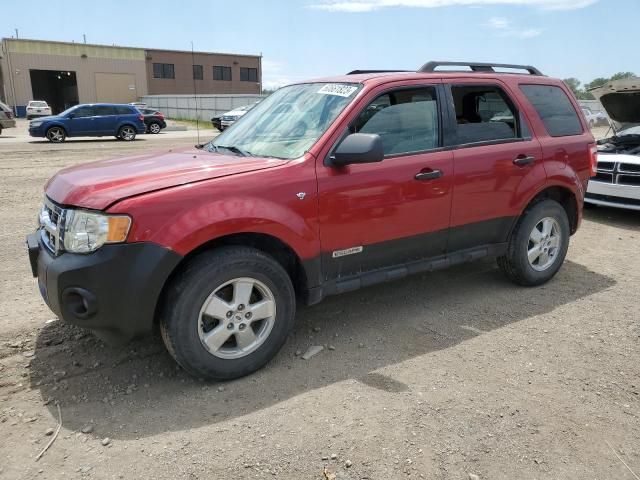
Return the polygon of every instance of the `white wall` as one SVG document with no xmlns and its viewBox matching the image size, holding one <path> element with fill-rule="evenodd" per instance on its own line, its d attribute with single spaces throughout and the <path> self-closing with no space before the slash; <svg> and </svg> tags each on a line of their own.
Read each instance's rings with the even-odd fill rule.
<svg viewBox="0 0 640 480">
<path fill-rule="evenodd" d="M 140 97 L 140 101 L 147 104 L 149 108 L 157 109 L 163 113 L 169 118 L 180 119 L 194 119 L 210 120 L 213 116 L 218 116 L 237 107 L 253 103 L 265 97 L 264 95 L 246 94 L 201 94 L 196 96 L 190 95 L 149 95 Z M 196 113 L 196 104 L 197 106 L 197 116 Z"/>
</svg>

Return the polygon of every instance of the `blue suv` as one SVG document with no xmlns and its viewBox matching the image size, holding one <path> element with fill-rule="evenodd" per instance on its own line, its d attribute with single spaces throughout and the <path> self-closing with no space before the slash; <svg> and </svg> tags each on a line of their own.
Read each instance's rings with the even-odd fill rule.
<svg viewBox="0 0 640 480">
<path fill-rule="evenodd" d="M 52 142 L 63 142 L 67 137 L 88 136 L 114 136 L 118 139 L 126 141 L 133 141 L 137 134 L 145 133 L 146 129 L 143 116 L 134 106 L 117 104 L 86 104 L 72 107 L 57 115 L 39 118 L 31 121 L 29 127 L 29 135 L 35 137 L 45 137 Z"/>
</svg>

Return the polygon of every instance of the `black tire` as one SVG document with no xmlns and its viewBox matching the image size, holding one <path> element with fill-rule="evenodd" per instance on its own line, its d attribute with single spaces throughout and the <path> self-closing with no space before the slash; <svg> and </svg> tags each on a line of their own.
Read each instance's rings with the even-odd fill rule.
<svg viewBox="0 0 640 480">
<path fill-rule="evenodd" d="M 136 130 L 133 126 L 129 125 L 123 125 L 118 131 L 117 139 L 118 138 L 124 141 L 133 141 L 136 137 Z"/>
<path fill-rule="evenodd" d="M 64 142 L 66 138 L 66 132 L 62 127 L 54 126 L 48 129 L 46 133 L 46 138 L 50 141 L 54 143 L 60 143 Z"/>
<path fill-rule="evenodd" d="M 148 125 L 147 129 L 148 133 L 153 134 L 159 134 L 161 130 L 162 129 L 160 124 L 157 122 L 152 122 Z"/>
<path fill-rule="evenodd" d="M 219 380 L 229 380 L 249 374 L 261 368 L 278 353 L 294 325 L 295 309 L 295 293 L 290 279 L 284 268 L 271 257 L 256 249 L 243 247 L 224 247 L 203 253 L 189 261 L 164 292 L 160 310 L 160 330 L 167 349 L 181 367 L 195 377 Z M 260 282 L 268 288 L 273 296 L 276 314 L 273 318 L 273 325 L 263 341 L 255 350 L 239 358 L 220 358 L 209 352 L 201 340 L 200 333 L 202 323 L 201 310 L 212 294 L 228 281 L 248 276 Z"/>
<path fill-rule="evenodd" d="M 32 119 L 32 117 L 28 115 L 27 114 L 26 118 L 28 121 Z"/>
<path fill-rule="evenodd" d="M 547 282 L 554 276 L 563 264 L 568 249 L 570 233 L 570 226 L 566 212 L 562 206 L 554 200 L 547 199 L 535 203 L 527 208 L 520 218 L 509 239 L 507 254 L 497 259 L 498 265 L 508 278 L 519 285 L 528 286 L 536 286 Z M 535 269 L 528 257 L 528 253 L 530 246 L 530 236 L 535 228 L 544 218 L 550 218 L 556 221 L 560 237 L 558 246 L 553 257 L 553 262 L 548 267 L 541 271 Z"/>
</svg>

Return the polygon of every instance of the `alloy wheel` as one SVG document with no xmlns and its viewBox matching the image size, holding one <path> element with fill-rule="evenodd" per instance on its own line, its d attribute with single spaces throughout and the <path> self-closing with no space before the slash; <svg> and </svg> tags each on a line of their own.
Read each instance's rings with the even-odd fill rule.
<svg viewBox="0 0 640 480">
<path fill-rule="evenodd" d="M 543 271 L 548 269 L 557 259 L 561 242 L 561 231 L 557 220 L 551 217 L 545 217 L 539 221 L 530 233 L 527 251 L 529 263 L 532 268 L 537 271 Z"/>
<path fill-rule="evenodd" d="M 198 321 L 198 333 L 202 344 L 209 353 L 219 358 L 228 359 L 236 359 L 244 357 L 250 354 L 260 347 L 267 339 L 274 325 L 276 313 L 276 301 L 273 293 L 265 284 L 254 278 L 243 277 L 231 280 L 218 287 L 205 301 L 200 310 Z"/>
</svg>

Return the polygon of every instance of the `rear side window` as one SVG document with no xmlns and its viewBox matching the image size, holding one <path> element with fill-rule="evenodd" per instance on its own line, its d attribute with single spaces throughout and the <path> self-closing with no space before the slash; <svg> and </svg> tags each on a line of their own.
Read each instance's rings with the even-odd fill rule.
<svg viewBox="0 0 640 480">
<path fill-rule="evenodd" d="M 487 142 L 511 141 L 514 139 L 526 137 L 528 132 L 515 106 L 503 89 L 495 85 L 466 85 L 452 85 L 451 89 L 456 117 L 456 143 L 460 145 Z"/>
<path fill-rule="evenodd" d="M 533 106 L 542 120 L 549 135 L 555 137 L 578 135 L 582 134 L 583 130 L 578 115 L 564 90 L 559 87 L 548 85 L 521 85 L 521 89 L 527 98 Z"/>
<path fill-rule="evenodd" d="M 115 108 L 111 106 L 96 106 L 95 109 L 95 115 L 100 116 L 108 116 L 116 114 Z"/>
<path fill-rule="evenodd" d="M 350 127 L 351 133 L 367 133 L 380 135 L 383 144 L 385 156 L 405 154 L 433 149 L 439 147 L 439 128 L 436 92 L 434 87 L 404 89 L 386 93 L 378 97 L 363 110 Z"/>
</svg>

